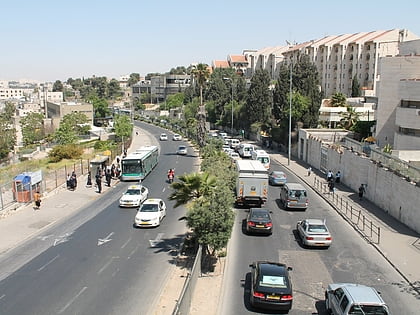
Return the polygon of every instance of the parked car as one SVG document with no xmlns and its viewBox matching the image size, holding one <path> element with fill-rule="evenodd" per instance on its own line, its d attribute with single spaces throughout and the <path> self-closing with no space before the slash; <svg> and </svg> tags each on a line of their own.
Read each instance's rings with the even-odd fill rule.
<svg viewBox="0 0 420 315">
<path fill-rule="evenodd" d="M 126 191 L 123 194 L 119 201 L 119 206 L 122 207 L 139 207 L 143 201 L 144 202 L 147 199 L 148 195 L 148 190 L 145 186 L 141 185 L 130 185 Z"/>
<path fill-rule="evenodd" d="M 159 226 L 161 222 L 166 215 L 166 206 L 163 200 L 159 199 L 146 199 L 143 203 L 138 210 L 134 220 L 134 227 L 152 227 Z"/>
<path fill-rule="evenodd" d="M 312 246 L 329 247 L 332 242 L 332 237 L 324 220 L 318 219 L 305 219 L 297 222 L 296 230 L 304 246 Z"/>
<path fill-rule="evenodd" d="M 251 269 L 251 283 L 250 302 L 251 306 L 262 309 L 284 311 L 288 312 L 292 307 L 293 297 L 292 284 L 290 279 L 289 272 L 292 268 L 281 263 L 262 261 L 257 261 L 250 265 Z"/>
<path fill-rule="evenodd" d="M 247 233 L 259 233 L 272 235 L 272 229 L 273 225 L 270 213 L 272 212 L 267 209 L 263 208 L 250 208 L 249 212 L 246 219 L 246 229 Z"/>
<path fill-rule="evenodd" d="M 271 171 L 269 175 L 269 184 L 272 185 L 283 185 L 287 183 L 287 177 L 285 173 L 281 171 Z"/>
<path fill-rule="evenodd" d="M 369 315 L 369 314 L 390 315 L 388 307 L 380 295 L 380 294 L 375 288 L 359 284 L 345 283 L 337 283 L 335 284 L 329 284 L 325 293 L 326 307 L 329 314 L 338 315 L 364 314 Z"/>
<path fill-rule="evenodd" d="M 167 134 L 163 133 L 162 133 L 159 138 L 161 142 L 162 141 L 167 141 L 168 139 Z"/>
<path fill-rule="evenodd" d="M 173 141 L 181 141 L 182 140 L 182 136 L 179 134 L 173 134 L 173 138 L 172 136 Z"/>
<path fill-rule="evenodd" d="M 177 152 L 178 155 L 187 155 L 188 153 L 187 147 L 183 145 L 182 145 L 178 147 Z"/>
</svg>

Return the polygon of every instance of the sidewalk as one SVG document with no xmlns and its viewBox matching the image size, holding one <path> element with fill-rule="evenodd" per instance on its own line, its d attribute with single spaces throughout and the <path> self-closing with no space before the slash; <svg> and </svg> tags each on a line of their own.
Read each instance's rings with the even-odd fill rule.
<svg viewBox="0 0 420 315">
<path fill-rule="evenodd" d="M 357 193 L 352 191 L 342 184 L 337 184 L 335 194 L 347 199 L 358 206 L 380 229 L 381 234 L 379 244 L 372 244 L 381 254 L 411 285 L 420 295 L 420 289 L 418 285 L 420 282 L 420 269 L 418 265 L 420 261 L 420 235 L 410 229 L 389 215 L 365 198 L 361 202 L 353 196 Z M 269 152 L 272 159 L 276 161 L 296 175 L 305 183 L 313 187 L 315 177 L 322 181 L 326 181 L 326 175 L 316 170 L 312 170 L 312 174 L 308 176 L 307 171 L 308 165 L 303 162 L 296 161 L 291 158 L 289 166 L 287 155 L 273 152 Z M 321 194 L 322 198 L 329 199 Z"/>
</svg>

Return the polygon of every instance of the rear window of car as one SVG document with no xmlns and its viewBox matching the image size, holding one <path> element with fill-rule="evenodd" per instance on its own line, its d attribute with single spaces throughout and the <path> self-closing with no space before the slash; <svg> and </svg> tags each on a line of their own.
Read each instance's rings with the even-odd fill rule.
<svg viewBox="0 0 420 315">
<path fill-rule="evenodd" d="M 286 278 L 282 276 L 266 275 L 262 275 L 262 278 L 259 284 L 261 286 L 271 287 L 282 288 L 286 288 L 287 286 L 287 282 Z"/>
<path fill-rule="evenodd" d="M 295 198 L 306 197 L 307 195 L 306 190 L 290 190 L 289 195 L 291 197 L 297 197 Z"/>
<path fill-rule="evenodd" d="M 351 307 L 349 311 L 349 315 L 388 315 L 388 313 L 386 309 L 382 306 L 370 305 L 355 305 Z"/>
<path fill-rule="evenodd" d="M 327 232 L 327 228 L 323 225 L 309 225 L 308 230 L 310 232 L 320 233 L 323 232 Z"/>
</svg>

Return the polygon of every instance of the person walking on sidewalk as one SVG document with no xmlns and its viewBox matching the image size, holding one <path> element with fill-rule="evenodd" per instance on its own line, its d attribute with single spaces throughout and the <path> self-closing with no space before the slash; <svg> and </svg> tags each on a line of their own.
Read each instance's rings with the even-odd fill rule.
<svg viewBox="0 0 420 315">
<path fill-rule="evenodd" d="M 98 193 L 101 193 L 102 189 L 102 176 L 100 172 L 97 172 L 96 176 L 95 176 L 97 188 L 98 188 Z"/>
<path fill-rule="evenodd" d="M 333 180 L 333 174 L 331 170 L 329 170 L 327 174 L 327 181 L 329 182 Z"/>
<path fill-rule="evenodd" d="M 307 176 L 310 177 L 312 170 L 313 169 L 309 166 L 307 170 Z"/>
<path fill-rule="evenodd" d="M 365 188 L 364 184 L 361 184 L 359 188 L 359 194 L 358 192 L 359 196 L 359 200 L 362 200 L 363 196 L 366 191 L 365 192 Z"/>
<path fill-rule="evenodd" d="M 35 205 L 34 209 L 37 210 L 41 209 L 40 208 L 41 202 L 41 195 L 38 189 L 34 194 L 34 199 Z"/>
<path fill-rule="evenodd" d="M 334 193 L 335 188 L 334 185 L 334 180 L 333 182 L 332 180 L 328 182 L 329 191 L 330 193 Z"/>
<path fill-rule="evenodd" d="M 91 188 L 92 187 L 91 172 L 90 170 L 88 173 L 88 174 L 86 186 L 87 188 Z"/>
<path fill-rule="evenodd" d="M 339 184 L 341 180 L 341 173 L 339 170 L 336 174 L 335 181 L 338 185 Z"/>
</svg>

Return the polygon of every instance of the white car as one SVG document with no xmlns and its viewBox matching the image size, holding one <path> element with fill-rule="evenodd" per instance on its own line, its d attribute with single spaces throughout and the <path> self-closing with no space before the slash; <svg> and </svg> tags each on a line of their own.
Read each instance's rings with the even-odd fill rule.
<svg viewBox="0 0 420 315">
<path fill-rule="evenodd" d="M 181 141 L 182 140 L 182 136 L 179 134 L 174 134 L 172 139 L 174 140 L 172 141 Z"/>
<path fill-rule="evenodd" d="M 159 226 L 161 222 L 166 215 L 166 205 L 162 199 L 147 199 L 143 203 L 138 210 L 134 220 L 134 227 L 154 227 Z"/>
<path fill-rule="evenodd" d="M 163 133 L 162 133 L 159 138 L 161 142 L 162 141 L 167 141 L 168 139 L 167 134 Z"/>
<path fill-rule="evenodd" d="M 234 160 L 241 160 L 241 159 L 240 155 L 236 152 L 233 151 L 233 152 L 228 153 L 231 159 Z"/>
<path fill-rule="evenodd" d="M 148 197 L 148 190 L 145 186 L 141 185 L 133 185 L 129 186 L 126 192 L 125 191 L 119 201 L 119 206 L 122 207 L 139 207 L 143 201 L 144 202 Z"/>
<path fill-rule="evenodd" d="M 186 146 L 182 145 L 178 147 L 177 152 L 178 155 L 186 155 L 188 154 L 188 150 Z"/>
<path fill-rule="evenodd" d="M 305 219 L 297 223 L 296 229 L 301 240 L 304 246 L 316 246 L 329 247 L 332 242 L 332 237 L 326 225 L 325 220 L 317 219 Z"/>
</svg>

